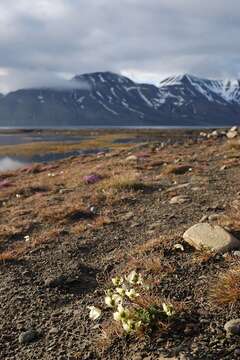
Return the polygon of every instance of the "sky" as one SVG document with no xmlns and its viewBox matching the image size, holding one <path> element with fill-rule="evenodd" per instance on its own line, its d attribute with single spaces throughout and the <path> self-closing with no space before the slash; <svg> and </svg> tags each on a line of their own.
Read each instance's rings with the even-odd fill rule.
<svg viewBox="0 0 240 360">
<path fill-rule="evenodd" d="M 139 82 L 143 81 L 156 83 L 169 75 L 188 73 L 204 77 L 224 79 L 240 77 L 240 0 L 87 0 L 0 0 L 0 91 L 5 92 L 25 87 L 57 84 L 62 87 L 72 75 L 90 72 L 108 70 L 126 75 Z"/>
</svg>

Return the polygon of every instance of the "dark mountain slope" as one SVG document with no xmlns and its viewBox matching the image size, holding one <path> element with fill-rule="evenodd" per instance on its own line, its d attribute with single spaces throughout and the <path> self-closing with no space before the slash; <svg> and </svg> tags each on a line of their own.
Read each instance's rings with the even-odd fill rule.
<svg viewBox="0 0 240 360">
<path fill-rule="evenodd" d="M 239 82 L 227 82 L 202 79 L 188 75 L 172 77 L 161 82 L 158 87 L 153 85 L 136 83 L 126 77 L 109 72 L 97 72 L 89 74 L 77 75 L 70 81 L 71 87 L 63 89 L 50 88 L 28 89 L 22 89 L 0 97 L 0 126 L 103 126 L 124 126 L 177 125 L 184 126 L 193 125 L 228 125 L 240 123 L 240 89 Z"/>
</svg>

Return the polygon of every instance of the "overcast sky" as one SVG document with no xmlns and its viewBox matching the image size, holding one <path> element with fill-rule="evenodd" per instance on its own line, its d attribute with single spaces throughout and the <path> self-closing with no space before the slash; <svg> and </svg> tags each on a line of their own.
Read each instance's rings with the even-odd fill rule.
<svg viewBox="0 0 240 360">
<path fill-rule="evenodd" d="M 0 0 L 0 92 L 28 86 L 61 82 L 75 74 L 88 72 L 109 70 L 127 75 L 138 81 L 157 81 L 169 75 L 188 72 L 197 75 L 214 78 L 235 78 L 240 76 L 240 0 L 49 0 Z"/>
</svg>

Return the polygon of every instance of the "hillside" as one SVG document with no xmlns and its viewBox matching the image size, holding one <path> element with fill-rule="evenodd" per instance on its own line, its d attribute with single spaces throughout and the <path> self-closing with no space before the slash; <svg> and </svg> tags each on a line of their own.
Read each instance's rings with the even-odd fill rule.
<svg viewBox="0 0 240 360">
<path fill-rule="evenodd" d="M 0 276 L 1 280 L 0 299 L 1 330 L 0 335 L 0 358 L 7 360 L 62 360 L 66 359 L 77 360 L 144 360 L 175 359 L 190 360 L 223 359 L 229 360 L 238 359 L 240 351 L 239 320 L 240 301 L 239 251 L 229 248 L 220 252 L 202 247 L 198 249 L 183 239 L 183 233 L 197 223 L 209 227 L 209 237 L 205 234 L 205 239 L 209 240 L 218 223 L 224 236 L 240 243 L 239 135 L 232 139 L 216 133 L 209 137 L 194 132 L 154 132 L 154 137 L 143 143 L 130 143 L 113 148 L 110 152 L 75 157 L 48 164 L 37 164 L 0 175 Z M 119 321 L 113 319 L 112 310 L 104 304 L 105 291 L 113 287 L 112 278 L 129 275 L 134 270 L 140 273 L 144 283 L 136 286 L 141 295 L 133 298 L 133 305 L 141 316 L 140 331 L 124 333 Z M 92 305 L 102 309 L 101 318 L 94 321 L 89 319 L 89 309 Z M 233 330 L 225 327 L 228 320 L 238 319 L 238 325 Z M 168 305 L 168 314 L 161 312 L 163 302 Z M 128 139 L 137 135 L 128 133 Z"/>
<path fill-rule="evenodd" d="M 187 74 L 166 79 L 157 86 L 149 84 L 142 84 L 136 83 L 126 77 L 110 72 L 98 72 L 75 76 L 65 89 L 55 88 L 47 88 L 23 89 L 8 93 L 0 98 L 0 126 L 28 127 L 57 126 L 176 126 L 227 126 L 239 123 L 240 107 L 240 91 L 239 82 L 202 79 Z"/>
</svg>

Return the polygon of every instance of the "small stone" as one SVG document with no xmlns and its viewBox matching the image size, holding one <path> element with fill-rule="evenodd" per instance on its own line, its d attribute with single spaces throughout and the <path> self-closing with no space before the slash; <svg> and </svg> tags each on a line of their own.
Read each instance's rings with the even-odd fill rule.
<svg viewBox="0 0 240 360">
<path fill-rule="evenodd" d="M 155 222 L 149 225 L 149 229 L 152 230 L 153 230 L 160 227 L 162 223 L 161 221 L 156 221 L 158 222 Z"/>
<path fill-rule="evenodd" d="M 132 360 L 142 360 L 143 359 L 141 355 L 139 354 L 135 354 L 132 358 Z"/>
<path fill-rule="evenodd" d="M 225 323 L 224 328 L 227 334 L 227 336 L 236 335 L 240 335 L 240 319 L 233 319 Z"/>
<path fill-rule="evenodd" d="M 54 334 L 58 333 L 58 328 L 54 327 L 49 330 L 49 334 Z"/>
<path fill-rule="evenodd" d="M 30 329 L 26 331 L 21 333 L 19 336 L 19 343 L 22 344 L 28 344 L 32 342 L 38 338 L 39 336 L 38 332 L 34 329 Z"/>
<path fill-rule="evenodd" d="M 237 131 L 238 129 L 238 127 L 237 126 L 233 126 L 229 131 Z"/>
<path fill-rule="evenodd" d="M 208 216 L 208 219 L 210 222 L 219 220 L 222 216 L 221 214 L 212 214 Z"/>
<path fill-rule="evenodd" d="M 179 196 L 175 196 L 172 198 L 171 199 L 169 202 L 171 204 L 182 204 L 186 203 L 190 201 L 190 198 L 188 196 L 180 195 Z"/>
<path fill-rule="evenodd" d="M 186 231 L 183 236 L 184 240 L 192 246 L 198 250 L 200 250 L 203 248 L 218 252 L 218 253 L 223 252 L 227 252 L 228 250 L 240 248 L 240 241 L 233 236 L 224 229 L 218 225 L 214 225 L 206 223 L 198 223 L 193 226 Z"/>
<path fill-rule="evenodd" d="M 231 130 L 226 134 L 227 138 L 232 139 L 236 137 L 237 137 L 238 133 L 237 131 L 231 131 Z"/>
<path fill-rule="evenodd" d="M 240 356 L 240 348 L 236 348 L 238 349 L 235 349 L 234 353 L 236 356 Z"/>
<path fill-rule="evenodd" d="M 171 173 L 178 175 L 181 175 L 187 173 L 188 171 L 192 171 L 191 167 L 188 165 L 184 165 L 185 164 L 181 165 L 178 165 L 172 169 Z"/>
<path fill-rule="evenodd" d="M 176 191 L 177 190 L 190 187 L 190 183 L 185 183 L 181 184 L 178 185 L 174 186 L 173 186 L 167 189 L 166 192 Z"/>
<path fill-rule="evenodd" d="M 214 130 L 211 134 L 212 137 L 218 137 L 219 135 L 218 131 L 216 130 Z"/>
<path fill-rule="evenodd" d="M 204 217 L 203 215 L 199 222 L 202 223 L 208 220 L 208 215 L 204 215 Z"/>
<path fill-rule="evenodd" d="M 178 243 L 179 244 L 175 244 L 173 247 L 174 250 L 177 250 L 184 251 L 184 249 L 183 245 Z"/>
<path fill-rule="evenodd" d="M 128 212 L 124 214 L 121 218 L 121 220 L 125 220 L 126 221 L 131 219 L 134 215 L 134 213 L 132 212 Z"/>
<path fill-rule="evenodd" d="M 64 189 L 60 189 L 59 192 L 61 194 L 63 194 L 68 193 L 74 191 L 72 189 L 62 188 Z"/>
<path fill-rule="evenodd" d="M 125 161 L 129 161 L 129 162 L 133 161 L 137 161 L 138 159 L 139 158 L 135 155 L 132 155 L 128 156 L 125 160 Z"/>
<path fill-rule="evenodd" d="M 57 287 L 63 284 L 64 283 L 64 279 L 63 276 L 59 276 L 57 277 L 49 277 L 44 280 L 44 285 L 47 287 L 52 288 Z"/>
</svg>

